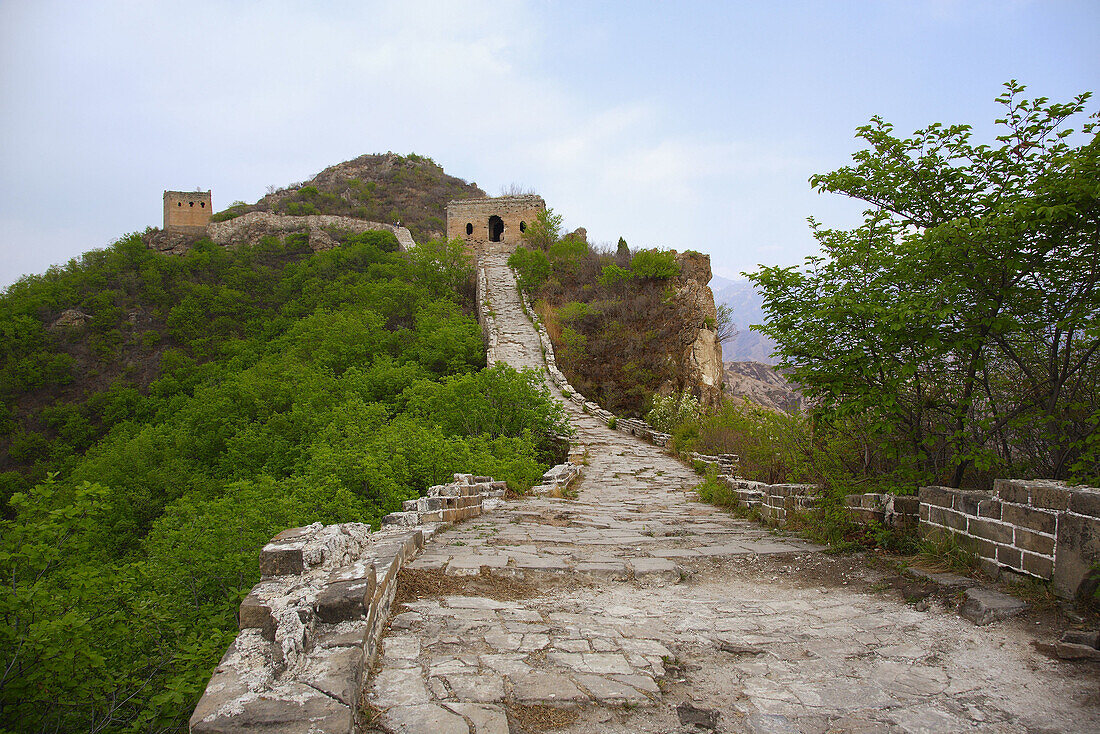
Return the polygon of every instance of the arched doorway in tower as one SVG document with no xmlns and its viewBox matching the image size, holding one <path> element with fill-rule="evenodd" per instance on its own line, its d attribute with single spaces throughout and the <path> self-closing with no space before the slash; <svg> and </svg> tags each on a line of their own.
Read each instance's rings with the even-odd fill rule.
<svg viewBox="0 0 1100 734">
<path fill-rule="evenodd" d="M 492 242 L 501 242 L 504 228 L 504 224 L 502 220 L 499 216 L 494 215 L 489 218 L 488 222 L 489 240 Z"/>
</svg>

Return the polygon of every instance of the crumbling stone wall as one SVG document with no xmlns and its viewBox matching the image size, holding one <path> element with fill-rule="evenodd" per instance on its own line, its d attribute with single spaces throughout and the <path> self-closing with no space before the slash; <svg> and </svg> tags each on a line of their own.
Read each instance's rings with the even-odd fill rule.
<svg viewBox="0 0 1100 734">
<path fill-rule="evenodd" d="M 282 531 L 261 550 L 259 561 L 262 578 L 241 604 L 239 614 L 240 633 L 217 666 L 190 720 L 190 732 L 223 733 L 255 730 L 322 734 L 355 732 L 358 698 L 364 677 L 374 663 L 394 599 L 398 572 L 448 523 L 481 514 L 503 495 L 503 483 L 467 474 L 455 474 L 455 482 L 430 488 L 426 497 L 406 503 L 404 512 L 387 515 L 382 529 L 373 533 L 368 525 L 353 523 L 324 526 L 318 524 Z"/>
<path fill-rule="evenodd" d="M 1052 581 L 1056 592 L 1065 597 L 1075 596 L 1087 578 L 1091 565 L 1100 562 L 1100 488 L 1066 486 L 1064 482 L 1049 480 L 997 480 L 991 492 L 970 491 L 939 487 L 925 487 L 920 490 L 921 529 L 923 533 L 948 533 L 959 539 L 982 559 L 987 570 L 996 573 L 1004 569 Z"/>
<path fill-rule="evenodd" d="M 335 235 L 342 232 L 357 234 L 369 231 L 386 230 L 394 234 L 402 251 L 407 251 L 415 246 L 411 233 L 404 227 L 350 217 L 331 215 L 311 215 L 303 216 L 281 215 L 265 211 L 254 211 L 232 219 L 220 222 L 209 222 L 198 228 L 153 230 L 142 237 L 147 247 L 170 254 L 185 254 L 199 237 L 207 237 L 218 244 L 227 247 L 235 247 L 255 242 L 265 236 L 285 237 L 291 234 L 307 234 L 310 246 L 314 251 L 332 249 L 340 245 Z"/>
<path fill-rule="evenodd" d="M 526 228 L 546 206 L 542 196 L 525 195 L 456 200 L 447 204 L 447 240 L 460 239 L 474 252 L 513 252 L 522 241 L 522 235 Z"/>
<path fill-rule="evenodd" d="M 200 192 L 163 191 L 163 227 L 165 231 L 198 234 L 202 234 L 213 212 L 211 191 Z"/>
</svg>

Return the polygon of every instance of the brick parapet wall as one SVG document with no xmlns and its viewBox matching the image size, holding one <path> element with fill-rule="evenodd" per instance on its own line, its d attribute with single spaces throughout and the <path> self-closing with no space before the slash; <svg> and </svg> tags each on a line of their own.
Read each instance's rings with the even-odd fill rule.
<svg viewBox="0 0 1100 734">
<path fill-rule="evenodd" d="M 1074 596 L 1087 575 L 1091 565 L 1100 561 L 1100 489 L 1085 487 L 1069 487 L 1063 482 L 1048 480 L 997 480 L 991 492 L 966 491 L 942 487 L 925 487 L 920 490 L 920 520 L 923 533 L 948 533 L 961 540 L 982 559 L 988 571 L 997 572 L 1004 569 L 1053 581 L 1057 592 L 1063 596 Z"/>
<path fill-rule="evenodd" d="M 270 730 L 349 734 L 355 730 L 360 690 L 364 677 L 374 663 L 394 599 L 398 572 L 448 523 L 481 514 L 503 495 L 503 482 L 458 473 L 452 483 L 431 488 L 428 496 L 407 502 L 403 512 L 391 514 L 378 533 L 363 524 L 314 525 L 282 531 L 261 549 L 259 564 L 262 576 L 239 607 L 239 633 L 217 666 L 190 720 L 190 732 L 219 733 L 258 730 Z"/>
</svg>

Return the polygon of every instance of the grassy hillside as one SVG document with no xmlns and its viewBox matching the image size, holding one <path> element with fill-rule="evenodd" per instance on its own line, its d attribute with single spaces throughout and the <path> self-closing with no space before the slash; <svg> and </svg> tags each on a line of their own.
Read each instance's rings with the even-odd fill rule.
<svg viewBox="0 0 1100 734">
<path fill-rule="evenodd" d="M 333 214 L 407 226 L 418 243 L 445 235 L 445 206 L 452 199 L 485 197 L 485 192 L 475 185 L 446 174 L 441 167 L 429 158 L 412 154 L 405 156 L 388 153 L 363 156 L 328 168 L 311 179 L 268 194 L 253 205 L 237 203 L 214 216 L 215 221 L 229 219 L 251 211 L 268 211 L 290 215 Z"/>
<path fill-rule="evenodd" d="M 521 490 L 534 482 L 549 464 L 549 432 L 562 430 L 561 417 L 535 376 L 500 367 L 486 371 L 480 333 L 468 302 L 470 267 L 461 249 L 435 241 L 402 255 L 389 232 L 349 236 L 339 249 L 313 254 L 301 238 L 267 239 L 232 252 L 203 241 L 181 258 L 148 251 L 135 235 L 39 277 L 24 278 L 0 298 L 0 367 L 4 520 L 0 521 L 0 731 L 181 731 L 213 667 L 237 631 L 236 607 L 258 576 L 258 547 L 282 528 L 316 522 L 371 522 L 458 470 L 493 475 Z"/>
</svg>

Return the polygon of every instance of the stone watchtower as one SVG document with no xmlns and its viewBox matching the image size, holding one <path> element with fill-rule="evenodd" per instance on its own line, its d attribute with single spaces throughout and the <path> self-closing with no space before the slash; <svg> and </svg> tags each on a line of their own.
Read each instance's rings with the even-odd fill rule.
<svg viewBox="0 0 1100 734">
<path fill-rule="evenodd" d="M 164 217 L 163 230 L 168 231 L 201 234 L 205 231 L 212 214 L 212 200 L 211 191 L 199 192 L 164 191 L 163 198 L 163 209 Z"/>
<path fill-rule="evenodd" d="M 542 196 L 532 195 L 521 195 L 458 200 L 452 201 L 447 205 L 447 239 L 459 239 L 465 242 L 470 249 L 479 252 L 513 252 L 520 243 L 523 233 L 539 212 L 547 208 Z"/>
</svg>

